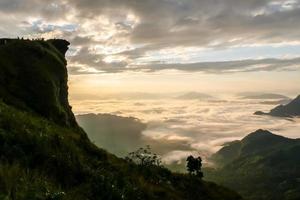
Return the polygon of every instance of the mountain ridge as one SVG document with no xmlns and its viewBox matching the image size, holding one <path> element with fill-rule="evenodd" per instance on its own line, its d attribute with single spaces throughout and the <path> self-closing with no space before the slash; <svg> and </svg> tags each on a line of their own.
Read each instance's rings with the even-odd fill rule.
<svg viewBox="0 0 300 200">
<path fill-rule="evenodd" d="M 263 93 L 261 94 L 254 94 L 242 95 L 244 96 L 241 98 L 245 99 L 282 99 L 280 100 L 284 99 L 288 99 L 290 98 L 284 95 L 271 93 Z"/>
<path fill-rule="evenodd" d="M 300 170 L 299 172 L 300 164 L 299 154 L 300 152 L 300 139 L 293 139 L 274 134 L 266 130 L 260 129 L 246 136 L 241 140 L 230 143 L 222 148 L 212 156 L 212 160 L 217 164 L 218 168 L 214 169 L 206 169 L 207 175 L 207 180 L 214 181 L 237 191 L 245 197 L 245 199 L 254 200 L 292 200 L 300 198 Z"/>
<path fill-rule="evenodd" d="M 266 113 L 261 111 L 257 111 L 253 114 L 258 115 L 268 115 L 278 117 L 295 117 L 300 116 L 300 95 L 297 96 L 297 97 L 287 104 L 285 105 L 279 105 L 274 108 L 269 111 L 271 112 Z"/>
</svg>

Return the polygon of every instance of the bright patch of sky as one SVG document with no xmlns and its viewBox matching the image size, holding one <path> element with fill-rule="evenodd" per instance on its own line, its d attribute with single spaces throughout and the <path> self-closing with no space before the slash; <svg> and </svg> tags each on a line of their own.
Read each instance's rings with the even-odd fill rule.
<svg viewBox="0 0 300 200">
<path fill-rule="evenodd" d="M 147 52 L 145 56 L 136 60 L 136 63 L 161 62 L 162 63 L 183 63 L 206 62 L 228 61 L 237 60 L 252 59 L 275 58 L 282 58 L 280 59 L 299 57 L 300 55 L 300 44 L 287 44 L 265 45 L 249 46 L 226 48 L 214 49 L 192 48 L 182 48 L 166 49 L 158 51 Z"/>
</svg>

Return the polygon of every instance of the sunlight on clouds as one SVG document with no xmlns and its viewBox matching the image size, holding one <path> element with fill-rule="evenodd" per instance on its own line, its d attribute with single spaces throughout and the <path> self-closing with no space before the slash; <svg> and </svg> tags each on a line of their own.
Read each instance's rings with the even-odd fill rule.
<svg viewBox="0 0 300 200">
<path fill-rule="evenodd" d="M 197 154 L 194 152 L 188 151 L 184 151 L 174 150 L 176 151 L 172 151 L 164 155 L 163 159 L 162 157 L 162 162 L 166 164 L 171 164 L 175 162 L 178 164 L 180 164 L 183 159 L 185 160 L 188 156 L 192 154 Z"/>
<path fill-rule="evenodd" d="M 107 63 L 120 62 L 128 60 L 126 58 L 126 57 L 118 55 L 110 55 L 112 56 L 107 56 L 102 60 Z"/>
<path fill-rule="evenodd" d="M 125 14 L 120 14 L 120 16 L 100 15 L 93 17 L 93 19 L 85 20 L 81 25 L 81 29 L 84 30 L 85 34 L 81 34 L 84 36 L 89 35 L 91 35 L 95 41 L 102 41 L 106 43 L 118 44 L 120 45 L 119 41 L 122 40 L 123 43 L 125 38 L 124 38 L 123 34 L 126 35 L 131 29 L 135 27 L 137 23 L 139 23 L 138 17 L 130 13 L 127 14 L 123 13 Z"/>
<path fill-rule="evenodd" d="M 85 95 L 85 93 L 91 89 L 96 89 L 100 91 L 95 94 L 101 97 L 101 91 L 109 89 L 110 91 L 115 93 L 130 92 L 152 92 L 157 93 L 191 91 L 203 91 L 211 94 L 218 93 L 236 93 L 245 91 L 264 92 L 281 92 L 294 95 L 298 93 L 300 81 L 298 73 L 282 72 L 249 72 L 246 74 L 241 73 L 229 74 L 223 74 L 217 75 L 198 72 L 193 73 L 167 70 L 168 71 L 160 71 L 151 73 L 133 72 L 110 74 L 80 75 L 77 79 L 75 75 L 70 76 L 71 82 L 75 77 L 78 81 L 70 86 L 71 94 Z M 79 89 L 78 86 L 84 86 L 84 90 Z M 110 83 L 112 80 L 114 84 L 110 85 L 104 83 Z M 261 87 L 262 84 L 265 87 Z M 117 79 L 117 84 L 115 81 Z"/>
<path fill-rule="evenodd" d="M 49 38 L 65 38 L 71 42 L 70 49 L 78 49 L 67 55 L 70 61 L 77 53 L 87 57 L 70 64 L 85 65 L 84 68 L 71 71 L 75 74 L 86 73 L 113 73 L 129 71 L 153 72 L 152 64 L 186 64 L 198 62 L 243 60 L 248 59 L 299 57 L 299 39 L 295 36 L 299 35 L 296 12 L 299 7 L 299 1 L 286 0 L 282 1 L 256 1 L 252 3 L 237 1 L 230 1 L 225 4 L 219 1 L 214 5 L 209 1 L 189 1 L 179 4 L 174 1 L 162 1 L 156 4 L 147 0 L 143 3 L 132 4 L 126 1 L 105 3 L 101 1 L 85 2 L 74 2 L 66 0 L 62 1 L 44 2 L 32 9 L 29 3 L 20 2 L 15 8 L 5 2 L 0 10 L 2 28 L 0 28 L 0 34 L 5 35 L 9 32 L 13 33 L 17 36 L 22 36 L 32 38 L 40 37 Z M 259 66 L 240 70 L 223 67 L 205 71 L 212 73 L 226 72 L 230 73 L 266 70 L 295 70 L 295 66 L 277 68 Z M 185 70 L 174 66 L 156 65 L 156 70 L 174 70 Z M 83 47 L 89 49 L 89 52 L 77 51 Z M 89 57 L 93 58 L 95 62 L 87 62 Z M 8 14 L 14 10 L 16 11 L 15 15 Z M 197 66 L 193 66 L 193 71 L 197 71 Z M 94 70 L 85 70 L 88 68 L 94 68 Z M 231 12 L 227 12 L 229 8 Z"/>
<path fill-rule="evenodd" d="M 108 55 L 113 56 L 119 56 L 117 55 L 113 55 L 128 50 L 133 49 L 135 48 L 130 45 L 95 45 L 93 48 L 96 50 L 94 51 L 100 54 Z"/>
</svg>

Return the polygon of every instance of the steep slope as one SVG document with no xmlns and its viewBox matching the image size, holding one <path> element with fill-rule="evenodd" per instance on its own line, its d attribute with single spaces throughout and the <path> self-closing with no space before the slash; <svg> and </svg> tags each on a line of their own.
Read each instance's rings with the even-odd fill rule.
<svg viewBox="0 0 300 200">
<path fill-rule="evenodd" d="M 291 117 L 300 116 L 300 95 L 299 95 L 289 103 L 286 105 L 280 105 L 272 109 L 269 113 L 265 113 L 261 111 L 258 111 L 253 114 L 260 115 L 269 115 L 279 117 Z"/>
<path fill-rule="evenodd" d="M 146 146 L 146 144 L 143 144 L 141 133 L 146 129 L 146 124 L 135 118 L 131 117 L 124 117 L 108 114 L 93 114 L 89 114 L 77 115 L 76 118 L 81 127 L 85 130 L 89 137 L 96 145 L 101 147 L 118 156 L 123 157 L 127 156 L 128 153 L 134 151 L 142 146 Z"/>
<path fill-rule="evenodd" d="M 281 200 L 300 199 L 300 159 L 299 155 L 300 151 L 300 139 L 290 139 L 277 135 L 265 130 L 257 130 L 244 138 L 240 141 L 237 141 L 224 147 L 213 156 L 213 160 L 221 167 L 215 170 L 208 169 L 207 180 L 213 180 L 221 184 L 236 190 L 242 194 L 245 199 L 258 200 Z"/>
<path fill-rule="evenodd" d="M 0 199 L 20 200 L 25 199 L 35 200 L 64 199 L 80 200 L 89 199 L 106 199 L 206 199 L 210 200 L 219 199 L 230 200 L 241 199 L 236 193 L 212 183 L 203 181 L 197 178 L 182 174 L 174 174 L 161 166 L 141 166 L 119 158 L 97 147 L 89 141 L 86 134 L 77 124 L 68 102 L 66 61 L 64 55 L 69 43 L 63 40 L 35 41 L 2 39 L 0 43 L 0 184 Z"/>
</svg>

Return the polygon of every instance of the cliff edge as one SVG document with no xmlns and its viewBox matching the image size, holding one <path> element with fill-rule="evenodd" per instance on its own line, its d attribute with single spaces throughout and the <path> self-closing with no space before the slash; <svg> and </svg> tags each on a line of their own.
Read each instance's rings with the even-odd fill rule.
<svg viewBox="0 0 300 200">
<path fill-rule="evenodd" d="M 70 126 L 77 126 L 75 119 L 68 102 L 68 84 L 67 86 L 68 75 L 66 66 L 67 62 L 64 56 L 68 49 L 69 41 L 55 39 L 46 41 L 40 40 L 31 41 L 29 40 L 7 39 L 0 39 L 0 97 L 5 103 L 27 110 L 32 110 L 39 114 L 60 124 Z"/>
</svg>

